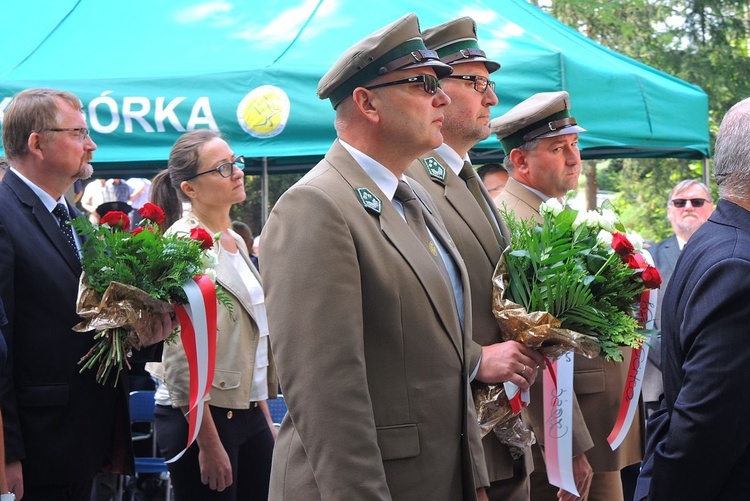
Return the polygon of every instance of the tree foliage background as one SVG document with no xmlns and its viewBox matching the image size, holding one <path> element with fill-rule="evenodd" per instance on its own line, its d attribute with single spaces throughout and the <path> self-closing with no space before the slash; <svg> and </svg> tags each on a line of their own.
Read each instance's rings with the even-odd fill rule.
<svg viewBox="0 0 750 501">
<path fill-rule="evenodd" d="M 712 143 L 722 117 L 732 105 L 750 95 L 750 2 L 746 0 L 629 0 L 625 3 L 600 0 L 551 0 L 547 2 L 532 0 L 533 4 L 602 45 L 702 88 L 709 96 L 709 117 Z M 597 163 L 596 170 L 600 189 L 619 192 L 615 202 L 626 225 L 639 231 L 647 238 L 657 241 L 671 235 L 671 229 L 666 218 L 667 197 L 673 186 L 683 179 L 703 177 L 703 166 L 701 162 L 673 159 L 617 159 Z M 716 196 L 715 185 L 711 185 L 712 193 Z"/>
</svg>

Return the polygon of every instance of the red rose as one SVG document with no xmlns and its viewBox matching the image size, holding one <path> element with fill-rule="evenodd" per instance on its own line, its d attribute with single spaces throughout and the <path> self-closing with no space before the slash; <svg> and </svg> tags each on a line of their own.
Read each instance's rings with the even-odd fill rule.
<svg viewBox="0 0 750 501">
<path fill-rule="evenodd" d="M 197 241 L 201 242 L 201 248 L 205 250 L 210 249 L 213 245 L 214 241 L 210 233 L 202 228 L 193 228 L 190 232 L 190 238 Z"/>
<path fill-rule="evenodd" d="M 641 277 L 643 281 L 646 288 L 653 289 L 659 288 L 662 283 L 662 279 L 658 271 L 655 267 L 648 265 L 642 273 Z"/>
<path fill-rule="evenodd" d="M 633 253 L 634 247 L 624 234 L 615 231 L 612 235 L 612 247 L 618 254 L 622 256 L 626 256 Z"/>
<path fill-rule="evenodd" d="M 131 232 L 133 236 L 137 235 L 143 231 L 146 230 L 153 233 L 154 229 L 151 225 L 144 227 L 145 226 L 140 226 L 136 228 Z"/>
<path fill-rule="evenodd" d="M 630 254 L 622 257 L 622 260 L 627 264 L 629 268 L 634 269 L 635 269 L 641 268 L 639 261 L 634 254 Z"/>
<path fill-rule="evenodd" d="M 112 228 L 119 227 L 124 230 L 129 230 L 130 226 L 130 221 L 126 213 L 119 211 L 109 211 L 101 218 L 100 223 L 103 224 L 108 224 Z"/>
<path fill-rule="evenodd" d="M 164 211 L 158 206 L 154 204 L 150 203 L 146 203 L 137 211 L 142 217 L 160 225 L 164 222 L 165 218 Z"/>
</svg>

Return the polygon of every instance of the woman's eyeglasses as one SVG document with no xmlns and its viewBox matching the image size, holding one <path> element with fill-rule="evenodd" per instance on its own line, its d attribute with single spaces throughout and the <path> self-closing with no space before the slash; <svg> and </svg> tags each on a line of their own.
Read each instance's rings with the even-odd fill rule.
<svg viewBox="0 0 750 501">
<path fill-rule="evenodd" d="M 700 198 L 686 199 L 682 199 L 678 198 L 671 200 L 672 205 L 677 208 L 684 208 L 689 201 L 693 208 L 701 208 L 708 200 Z"/>
<path fill-rule="evenodd" d="M 184 180 L 191 180 L 197 177 L 215 172 L 218 172 L 221 177 L 225 178 L 229 178 L 233 173 L 235 167 L 241 171 L 244 171 L 245 165 L 245 161 L 244 156 L 237 156 L 233 162 L 229 162 L 223 163 L 217 167 L 213 169 L 196 174 Z"/>
<path fill-rule="evenodd" d="M 441 88 L 440 80 L 432 75 L 419 75 L 417 76 L 370 86 L 363 88 L 370 90 L 384 87 L 407 84 L 423 83 L 423 90 L 428 94 L 433 95 L 437 93 L 438 88 Z"/>
</svg>

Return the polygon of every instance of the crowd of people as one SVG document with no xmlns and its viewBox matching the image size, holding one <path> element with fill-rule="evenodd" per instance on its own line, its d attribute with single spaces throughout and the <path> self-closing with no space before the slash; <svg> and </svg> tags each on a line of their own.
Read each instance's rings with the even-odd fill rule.
<svg viewBox="0 0 750 501">
<path fill-rule="evenodd" d="M 0 418 L 0 500 L 97 500 L 97 474 L 133 475 L 134 465 L 128 414 L 128 378 L 104 386 L 77 365 L 95 340 L 70 330 L 79 320 L 76 308 L 83 238 L 67 222 L 81 215 L 77 201 L 95 224 L 110 209 L 125 210 L 138 222 L 138 209 L 150 200 L 164 209 L 168 234 L 187 234 L 198 228 L 216 235 L 216 280 L 228 294 L 232 308 L 218 308 L 215 374 L 196 441 L 185 451 L 191 388 L 189 363 L 180 340 L 139 354 L 155 385 L 155 419 L 159 451 L 167 459 L 176 500 L 393 500 L 592 501 L 743 499 L 750 483 L 750 438 L 745 431 L 750 409 L 744 340 L 750 314 L 750 100 L 741 101 L 726 114 L 717 138 L 714 172 L 720 195 L 716 208 L 707 185 L 691 179 L 680 182 L 665 199 L 673 236 L 648 248 L 664 280 L 654 310 L 661 337 L 654 340 L 646 368 L 641 407 L 621 444 L 613 450 L 606 439 L 617 417 L 628 365 L 575 355 L 571 465 L 577 494 L 551 484 L 546 471 L 542 383 L 545 360 L 537 350 L 504 338 L 492 311 L 492 275 L 510 240 L 507 217 L 540 221 L 539 204 L 577 189 L 581 166 L 577 135 L 587 131 L 571 113 L 571 98 L 566 91 L 538 92 L 493 121 L 489 115 L 500 94 L 490 76 L 501 67 L 480 48 L 474 21 L 466 16 L 422 31 L 416 16 L 409 13 L 347 49 L 319 82 L 318 95 L 334 107 L 337 138 L 323 159 L 279 199 L 265 226 L 262 243 L 246 224 L 229 219 L 232 206 L 245 200 L 244 163 L 220 133 L 204 129 L 184 133 L 172 147 L 167 168 L 152 179 L 89 179 L 95 146 L 78 98 L 65 90 L 29 89 L 19 92 L 5 110 L 2 137 L 6 158 L 0 190 Z M 477 383 L 512 383 L 532 396 L 520 419 L 536 433 L 536 444 L 517 453 L 494 433 L 481 436 L 471 392 Z M 469 151 L 493 133 L 504 150 L 504 164 L 472 165 Z M 277 432 L 267 406 L 282 389 L 289 410 Z M 165 313 L 155 328 L 161 341 L 179 326 L 174 315 Z"/>
</svg>

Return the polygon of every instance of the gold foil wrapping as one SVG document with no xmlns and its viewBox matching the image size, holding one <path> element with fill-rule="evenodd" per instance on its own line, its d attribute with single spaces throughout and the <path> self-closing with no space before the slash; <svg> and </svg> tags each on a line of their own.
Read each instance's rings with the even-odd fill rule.
<svg viewBox="0 0 750 501">
<path fill-rule="evenodd" d="M 560 328 L 561 322 L 548 312 L 539 311 L 528 313 L 523 306 L 506 299 L 508 278 L 504 255 L 498 263 L 493 278 L 493 298 L 492 305 L 493 313 L 500 326 L 504 341 L 514 340 L 536 349 L 551 360 L 555 360 L 568 351 L 573 351 L 589 358 L 599 356 L 600 348 L 595 338 L 568 329 Z M 482 437 L 493 431 L 502 442 L 509 446 L 514 458 L 518 458 L 529 447 L 535 442 L 535 437 L 522 421 L 519 413 L 514 415 L 502 384 L 473 383 L 474 400 Z M 540 401 L 533 405 L 543 405 Z"/>
<path fill-rule="evenodd" d="M 123 328 L 128 332 L 128 344 L 137 349 L 154 344 L 162 340 L 154 331 L 161 327 L 164 313 L 173 313 L 173 306 L 166 302 L 155 299 L 142 290 L 135 287 L 116 282 L 112 282 L 100 298 L 89 284 L 85 272 L 80 277 L 77 304 L 77 313 L 85 320 L 72 328 L 77 332 L 101 331 L 105 329 Z"/>
</svg>

